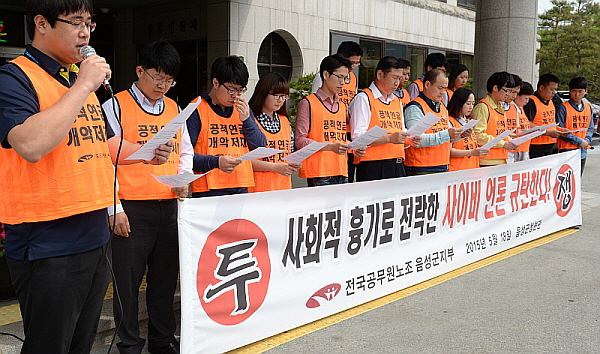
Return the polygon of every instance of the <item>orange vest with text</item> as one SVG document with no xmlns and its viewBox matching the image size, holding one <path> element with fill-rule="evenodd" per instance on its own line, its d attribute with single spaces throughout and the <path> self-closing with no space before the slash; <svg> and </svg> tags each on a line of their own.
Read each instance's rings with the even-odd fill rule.
<svg viewBox="0 0 600 354">
<path fill-rule="evenodd" d="M 556 123 L 555 112 L 555 108 L 554 104 L 551 99 L 548 104 L 544 104 L 536 95 L 532 95 L 530 99 L 535 103 L 536 109 L 536 114 L 532 123 L 535 126 L 540 126 L 554 124 Z M 558 139 L 547 136 L 540 136 L 531 140 L 531 145 L 536 145 L 551 144 L 555 143 Z M 553 127 L 547 130 L 556 130 L 556 127 Z"/>
<path fill-rule="evenodd" d="M 450 142 L 445 142 L 440 145 L 428 147 L 421 147 L 417 148 L 413 147 L 408 148 L 405 152 L 406 156 L 405 165 L 413 167 L 427 167 L 449 165 L 450 161 Z M 425 101 L 421 97 L 417 97 L 412 101 L 419 104 L 423 111 L 424 115 L 431 113 L 441 118 L 431 127 L 424 134 L 430 134 L 449 129 L 448 113 L 446 107 L 442 104 L 440 104 L 440 112 L 433 111 Z"/>
<path fill-rule="evenodd" d="M 257 119 L 257 123 L 265 136 L 267 141 L 266 147 L 282 150 L 284 151 L 262 159 L 265 161 L 275 163 L 287 163 L 282 159 L 290 153 L 290 147 L 292 143 L 290 125 L 288 117 L 282 115 L 278 115 L 280 123 L 280 130 L 276 133 L 270 133 L 262 126 Z M 253 171 L 255 187 L 249 187 L 249 192 L 262 192 L 267 191 L 291 189 L 291 176 L 285 176 L 273 171 Z"/>
<path fill-rule="evenodd" d="M 472 169 L 480 167 L 479 162 L 479 156 L 465 156 L 463 157 L 450 157 L 449 171 L 454 171 L 461 170 Z M 472 150 L 477 148 L 478 146 L 474 132 L 471 132 L 471 135 L 466 137 L 462 137 L 457 141 L 452 144 L 452 148 L 460 150 Z M 452 117 L 449 117 L 450 124 L 454 127 L 462 127 L 462 125 L 459 121 Z"/>
<path fill-rule="evenodd" d="M 587 130 L 590 124 L 590 118 L 592 115 L 591 108 L 589 104 L 583 101 L 584 107 L 582 112 L 577 111 L 568 101 L 562 104 L 566 109 L 566 117 L 565 124 L 564 128 L 571 130 L 575 130 L 585 128 L 587 129 L 572 133 L 576 136 L 584 140 L 585 140 L 586 136 Z M 562 139 L 557 139 L 558 147 L 559 150 L 568 149 L 579 149 L 579 146 L 566 141 Z"/>
<path fill-rule="evenodd" d="M 376 125 L 392 133 L 400 131 L 403 131 L 403 113 L 401 104 L 398 98 L 394 95 L 394 99 L 387 104 L 374 97 L 373 92 L 367 88 L 363 90 L 368 96 L 371 112 L 370 123 L 368 129 L 370 129 Z M 387 143 L 382 145 L 371 146 L 367 148 L 364 156 L 360 158 L 355 156 L 354 163 L 358 163 L 364 161 L 385 160 L 395 158 L 405 158 L 404 148 L 404 144 L 399 144 Z"/>
<path fill-rule="evenodd" d="M 73 117 L 73 125 L 61 143 L 53 150 L 35 163 L 28 162 L 12 149 L 0 149 L 0 191 L 1 195 L 0 212 L 0 221 L 7 224 L 18 224 L 26 222 L 34 222 L 49 221 L 98 210 L 105 208 L 112 204 L 113 183 L 114 179 L 111 159 L 107 143 L 105 121 L 96 94 L 91 92 L 77 115 Z M 37 64 L 21 55 L 13 61 L 28 77 L 37 93 L 41 112 L 55 105 L 69 89 L 60 83 Z"/>
<path fill-rule="evenodd" d="M 349 75 L 351 79 L 349 84 L 344 84 L 340 93 L 338 94 L 340 102 L 345 104 L 347 109 L 353 97 L 357 94 L 358 86 L 358 81 L 356 75 L 351 71 Z"/>
<path fill-rule="evenodd" d="M 515 132 L 523 131 L 531 128 L 532 127 L 531 123 L 528 119 L 523 110 L 519 112 L 514 104 L 511 103 L 509 109 L 505 110 L 505 114 L 507 123 L 507 129 L 511 130 L 516 129 Z M 531 141 L 527 141 L 521 144 L 520 144 L 518 149 L 512 152 L 529 152 L 529 146 Z"/>
<path fill-rule="evenodd" d="M 310 106 L 310 128 L 307 137 L 312 140 L 320 142 L 333 143 L 337 142 L 346 143 L 346 117 L 347 113 L 345 104 L 338 104 L 338 108 L 337 112 L 329 111 L 315 94 L 311 94 L 306 97 Z M 339 176 L 347 176 L 347 158 L 345 153 L 341 155 L 331 151 L 318 151 L 303 161 L 303 165 L 299 172 L 300 178 L 309 178 Z"/>
<path fill-rule="evenodd" d="M 197 142 L 194 148 L 194 152 L 203 155 L 221 156 L 226 155 L 236 158 L 241 156 L 249 152 L 245 138 L 242 132 L 242 122 L 237 110 L 233 109 L 232 115 L 228 118 L 220 116 L 214 112 L 210 105 L 206 100 L 202 100 L 197 109 L 201 123 L 201 130 L 198 136 Z M 192 182 L 192 193 L 203 192 L 217 189 L 250 187 L 254 185 L 252 165 L 251 167 L 251 161 L 244 161 L 236 167 L 232 173 L 226 173 L 217 168 L 213 169 L 210 173 Z M 195 102 L 200 98 L 197 98 L 191 102 Z"/>
<path fill-rule="evenodd" d="M 487 107 L 489 112 L 489 116 L 486 129 L 486 134 L 496 137 L 498 136 L 508 129 L 506 118 L 504 114 L 498 112 L 494 109 L 491 106 L 484 98 L 479 103 L 483 102 Z M 504 159 L 504 160 L 508 159 L 508 150 L 501 148 L 491 148 L 489 154 L 484 156 L 484 159 L 497 159 L 499 160 Z M 506 141 L 511 140 L 507 137 L 502 140 Z"/>
<path fill-rule="evenodd" d="M 151 174 L 158 176 L 177 174 L 181 150 L 181 128 L 173 138 L 175 145 L 169 159 L 165 164 L 160 165 L 142 164 L 122 165 L 118 167 L 119 198 L 126 200 L 139 200 L 172 199 L 178 197 L 173 193 L 171 188 L 157 181 Z M 179 112 L 177 104 L 170 98 L 164 97 L 164 108 L 162 114 L 152 114 L 144 111 L 129 91 L 125 90 L 115 95 L 120 107 L 122 128 L 124 140 L 142 145 L 151 139 L 154 135 L 174 118 Z"/>
</svg>

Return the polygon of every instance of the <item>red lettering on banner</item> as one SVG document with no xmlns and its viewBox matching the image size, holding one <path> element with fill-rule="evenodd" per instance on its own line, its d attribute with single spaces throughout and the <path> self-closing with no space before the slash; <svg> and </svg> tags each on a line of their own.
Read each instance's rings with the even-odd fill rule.
<svg viewBox="0 0 600 354">
<path fill-rule="evenodd" d="M 442 222 L 442 226 L 447 224 L 450 228 L 454 228 L 455 223 L 465 225 L 468 220 L 478 221 L 481 193 L 481 180 L 466 182 L 450 185 L 447 188 L 447 201 L 445 214 Z"/>
<path fill-rule="evenodd" d="M 486 201 L 484 209 L 484 217 L 487 219 L 493 219 L 491 218 L 502 216 L 506 214 L 506 212 L 503 206 L 506 199 L 507 189 L 507 185 L 506 176 L 500 176 L 496 177 L 491 177 L 487 179 L 486 184 Z"/>
<path fill-rule="evenodd" d="M 538 202 L 545 203 L 550 200 L 551 183 L 550 179 L 551 173 L 550 167 L 545 169 L 512 174 L 511 179 L 515 187 L 510 193 L 511 212 L 516 212 L 525 209 L 537 206 Z"/>
</svg>

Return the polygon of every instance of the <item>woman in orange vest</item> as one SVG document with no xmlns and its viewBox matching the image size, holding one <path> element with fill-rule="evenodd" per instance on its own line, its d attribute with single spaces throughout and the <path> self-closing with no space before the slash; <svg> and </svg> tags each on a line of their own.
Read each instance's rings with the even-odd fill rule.
<svg viewBox="0 0 600 354">
<path fill-rule="evenodd" d="M 478 147 L 475 135 L 472 129 L 462 132 L 460 139 L 452 144 L 450 152 L 450 162 L 449 171 L 471 169 L 479 167 L 479 156 L 485 155 L 489 154 L 489 150 L 485 150 Z M 449 120 L 452 127 L 461 127 L 468 122 L 471 113 L 475 104 L 475 100 L 473 92 L 465 88 L 459 88 L 454 93 L 448 105 Z"/>
<path fill-rule="evenodd" d="M 279 74 L 272 72 L 261 77 L 249 102 L 250 107 L 260 128 L 267 139 L 267 147 L 279 149 L 285 151 L 261 160 L 252 160 L 252 166 L 254 175 L 255 187 L 249 187 L 249 192 L 258 192 L 276 190 L 291 189 L 291 175 L 300 169 L 301 164 L 289 164 L 282 159 L 293 151 L 293 135 L 288 118 L 285 104 L 289 94 L 289 87 L 286 79 Z"/>
<path fill-rule="evenodd" d="M 467 67 L 461 64 L 458 64 L 453 67 L 451 72 L 449 76 L 449 84 L 447 88 L 446 88 L 448 96 L 448 100 L 451 100 L 454 93 L 457 90 L 464 87 L 468 81 L 469 77 L 469 72 Z"/>
</svg>

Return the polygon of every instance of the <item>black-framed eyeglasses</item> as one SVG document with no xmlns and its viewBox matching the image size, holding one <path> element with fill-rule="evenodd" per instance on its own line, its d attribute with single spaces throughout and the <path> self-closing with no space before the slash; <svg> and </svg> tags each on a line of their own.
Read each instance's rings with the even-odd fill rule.
<svg viewBox="0 0 600 354">
<path fill-rule="evenodd" d="M 330 72 L 330 74 L 336 77 L 339 81 L 340 82 L 344 82 L 342 83 L 349 84 L 351 82 L 351 78 L 350 75 L 346 76 L 341 75 Z"/>
<path fill-rule="evenodd" d="M 159 84 L 168 85 L 169 87 L 173 87 L 175 86 L 177 82 L 173 79 L 169 79 L 157 78 L 153 77 L 145 68 L 144 71 L 153 81 L 156 85 L 161 85 Z"/>
<path fill-rule="evenodd" d="M 505 91 L 506 94 L 511 94 L 515 92 L 516 92 L 516 91 L 504 88 L 505 87 L 500 88 L 504 91 Z"/>
<path fill-rule="evenodd" d="M 290 96 L 287 94 L 276 94 L 270 93 L 268 94 L 273 96 L 275 100 L 285 100 Z"/>
<path fill-rule="evenodd" d="M 247 87 L 244 87 L 240 89 L 230 88 L 224 84 L 219 84 L 222 86 L 226 88 L 227 92 L 229 95 L 233 95 L 237 93 L 239 95 L 243 95 L 248 90 Z"/>
<path fill-rule="evenodd" d="M 80 19 L 73 21 L 57 18 L 56 21 L 57 21 L 69 24 L 74 26 L 79 27 L 79 30 L 83 30 L 84 28 L 89 29 L 90 33 L 95 31 L 97 23 L 93 22 L 86 22 Z"/>
</svg>

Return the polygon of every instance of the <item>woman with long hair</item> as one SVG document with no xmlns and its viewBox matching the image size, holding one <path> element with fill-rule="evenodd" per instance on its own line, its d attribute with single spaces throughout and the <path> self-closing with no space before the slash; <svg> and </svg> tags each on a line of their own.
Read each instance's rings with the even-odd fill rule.
<svg viewBox="0 0 600 354">
<path fill-rule="evenodd" d="M 448 78 L 449 79 L 448 84 L 447 90 L 448 96 L 448 100 L 450 100 L 457 89 L 465 87 L 466 83 L 468 82 L 469 76 L 469 71 L 467 67 L 461 64 L 458 64 L 453 66 L 453 67 Z"/>
<path fill-rule="evenodd" d="M 288 118 L 286 108 L 286 101 L 289 95 L 289 88 L 287 80 L 279 74 L 271 72 L 261 77 L 248 104 L 253 112 L 258 125 L 267 138 L 267 147 L 279 149 L 285 151 L 261 160 L 252 160 L 254 175 L 255 186 L 249 188 L 249 192 L 258 192 L 276 190 L 291 189 L 291 175 L 300 169 L 301 164 L 292 164 L 285 162 L 283 158 L 292 152 L 294 144 L 293 133 Z"/>
<path fill-rule="evenodd" d="M 461 134 L 461 138 L 457 141 L 453 143 L 450 153 L 450 163 L 449 170 L 452 171 L 476 168 L 480 167 L 479 164 L 479 156 L 487 155 L 490 150 L 485 150 L 478 147 L 473 129 L 468 129 Z M 475 104 L 475 100 L 473 92 L 465 88 L 459 88 L 454 93 L 448 105 L 449 120 L 452 127 L 461 127 L 468 122 L 471 113 Z"/>
</svg>

